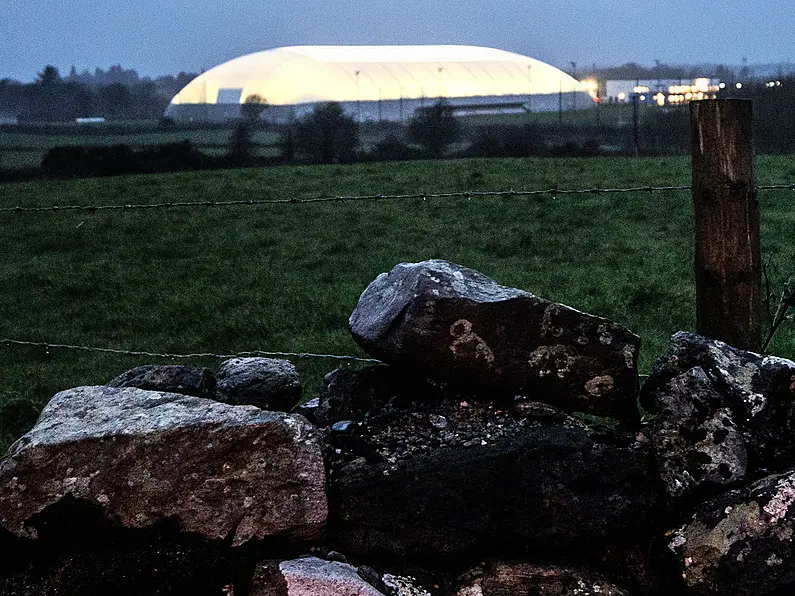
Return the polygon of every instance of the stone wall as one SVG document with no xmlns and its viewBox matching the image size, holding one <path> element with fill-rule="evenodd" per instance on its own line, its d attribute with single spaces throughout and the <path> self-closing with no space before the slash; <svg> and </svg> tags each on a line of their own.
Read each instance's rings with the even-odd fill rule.
<svg viewBox="0 0 795 596">
<path fill-rule="evenodd" d="M 444 261 L 399 265 L 370 283 L 349 320 L 354 339 L 384 365 L 339 368 L 326 376 L 320 397 L 301 404 L 301 380 L 289 361 L 244 357 L 224 362 L 218 370 L 153 365 L 135 368 L 102 386 L 73 388 L 54 396 L 31 431 L 16 442 L 0 462 L 0 590 L 3 595 L 195 594 L 244 596 L 409 595 L 476 596 L 590 594 L 784 594 L 795 586 L 795 415 L 795 363 L 751 353 L 688 333 L 677 333 L 640 391 L 636 365 L 640 339 L 624 327 L 517 289 L 503 287 L 479 273 Z"/>
</svg>

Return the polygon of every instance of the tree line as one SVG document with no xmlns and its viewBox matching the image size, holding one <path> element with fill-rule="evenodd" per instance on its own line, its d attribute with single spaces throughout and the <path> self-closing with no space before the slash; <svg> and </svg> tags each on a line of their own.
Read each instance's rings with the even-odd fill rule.
<svg viewBox="0 0 795 596">
<path fill-rule="evenodd" d="M 153 79 L 139 77 L 136 71 L 115 66 L 106 71 L 97 68 L 93 74 L 87 71 L 78 74 L 74 68 L 67 77 L 63 77 L 56 67 L 48 65 L 38 75 L 35 82 L 27 84 L 8 79 L 0 79 L 0 116 L 15 116 L 21 123 L 73 121 L 77 118 L 100 117 L 111 120 L 159 119 L 173 96 L 197 75 L 182 72 L 176 76 L 164 76 Z"/>
</svg>

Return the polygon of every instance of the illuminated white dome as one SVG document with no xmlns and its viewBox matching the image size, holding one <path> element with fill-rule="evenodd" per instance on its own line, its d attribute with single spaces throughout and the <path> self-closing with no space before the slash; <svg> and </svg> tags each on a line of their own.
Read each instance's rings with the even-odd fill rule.
<svg viewBox="0 0 795 596">
<path fill-rule="evenodd" d="M 523 97 L 584 91 L 584 87 L 568 74 L 550 65 L 523 55 L 485 47 L 440 45 L 436 46 L 299 46 L 272 49 L 239 57 L 208 70 L 192 81 L 172 99 L 169 115 L 179 114 L 176 106 L 240 105 L 253 95 L 262 98 L 271 106 L 294 106 L 328 101 L 347 102 L 389 102 L 430 98 L 466 98 Z"/>
</svg>

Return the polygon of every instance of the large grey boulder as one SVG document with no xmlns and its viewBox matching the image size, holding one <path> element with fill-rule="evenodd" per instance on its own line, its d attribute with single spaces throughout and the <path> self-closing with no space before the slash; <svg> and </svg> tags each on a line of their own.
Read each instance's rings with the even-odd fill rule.
<svg viewBox="0 0 795 596">
<path fill-rule="evenodd" d="M 714 496 L 722 490 L 748 482 L 774 471 L 781 471 L 795 464 L 795 418 L 792 413 L 795 402 L 795 363 L 784 359 L 735 349 L 724 343 L 693 334 L 681 332 L 673 335 L 668 353 L 657 361 L 641 393 L 641 402 L 655 417 L 650 434 L 670 504 L 675 508 L 689 501 L 693 503 Z"/>
<path fill-rule="evenodd" d="M 527 562 L 492 562 L 485 566 L 474 569 L 465 574 L 455 596 L 509 596 L 529 594 L 540 596 L 629 596 L 629 592 L 606 579 L 599 574 L 585 568 L 556 564 L 547 564 Z"/>
<path fill-rule="evenodd" d="M 199 367 L 191 367 L 179 365 L 142 365 L 129 370 L 116 377 L 106 384 L 110 387 L 136 387 L 141 389 L 183 394 L 206 398 L 213 398 L 215 394 L 216 380 L 210 369 Z"/>
<path fill-rule="evenodd" d="M 635 420 L 638 415 L 636 406 L 638 337 L 622 327 L 606 320 L 535 296 L 528 292 L 500 285 L 480 273 L 443 260 L 432 260 L 419 263 L 403 263 L 377 277 L 362 294 L 349 322 L 354 337 L 370 354 L 388 363 L 410 368 L 429 377 L 452 382 L 471 390 L 525 395 L 566 409 Z"/>
<path fill-rule="evenodd" d="M 299 375 L 294 365 L 286 360 L 257 357 L 247 357 L 225 360 L 217 372 L 217 396 L 220 401 L 237 405 L 253 405 L 266 410 L 291 411 L 300 401 L 302 389 Z"/>
<path fill-rule="evenodd" d="M 327 432 L 329 469 L 330 530 L 346 551 L 361 555 L 387 553 L 413 557 L 453 555 L 474 550 L 580 545 L 592 541 L 626 540 L 650 535 L 662 503 L 650 444 L 633 433 L 603 434 L 576 420 L 559 414 L 532 417 L 503 406 L 445 398 L 437 405 L 410 404 L 412 408 L 333 427 Z"/>
<path fill-rule="evenodd" d="M 0 526 L 20 537 L 37 537 L 36 521 L 39 514 L 65 501 L 76 500 L 93 505 L 105 518 L 128 528 L 143 528 L 164 520 L 176 521 L 181 529 L 211 540 L 230 539 L 234 545 L 273 536 L 304 540 L 316 538 L 324 528 L 327 512 L 324 466 L 316 429 L 301 416 L 263 411 L 251 406 L 232 406 L 201 398 L 129 388 L 81 387 L 59 393 L 47 404 L 34 428 L 10 447 L 7 457 L 0 462 Z"/>
<path fill-rule="evenodd" d="M 763 595 L 768 594 L 795 582 L 795 471 L 764 478 L 745 488 L 731 491 L 706 504 L 694 514 L 690 522 L 668 534 L 668 547 L 674 554 L 685 583 L 694 594 L 715 595 L 731 594 L 739 596 Z"/>
<path fill-rule="evenodd" d="M 384 596 L 359 576 L 355 567 L 345 563 L 328 561 L 314 557 L 307 557 L 278 563 L 278 573 L 274 564 L 269 562 L 257 568 L 249 592 L 250 596 Z"/>
</svg>

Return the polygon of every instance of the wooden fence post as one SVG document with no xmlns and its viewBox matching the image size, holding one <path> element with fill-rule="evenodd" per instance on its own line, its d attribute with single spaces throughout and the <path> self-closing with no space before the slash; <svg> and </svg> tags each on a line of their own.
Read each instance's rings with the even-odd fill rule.
<svg viewBox="0 0 795 596">
<path fill-rule="evenodd" d="M 745 100 L 697 100 L 691 103 L 692 179 L 696 237 L 695 264 L 697 311 L 697 330 L 701 334 L 742 349 L 761 352 L 761 285 L 760 218 L 755 182 L 752 102 Z"/>
</svg>

